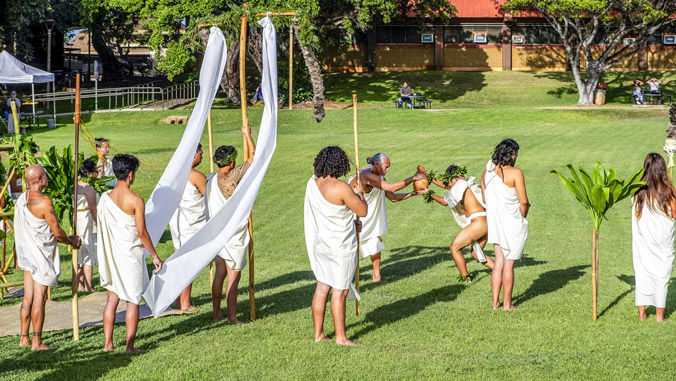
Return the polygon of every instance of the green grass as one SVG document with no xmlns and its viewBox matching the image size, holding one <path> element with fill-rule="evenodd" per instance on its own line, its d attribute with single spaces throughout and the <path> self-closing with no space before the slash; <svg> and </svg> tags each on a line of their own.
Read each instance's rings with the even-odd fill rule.
<svg viewBox="0 0 676 381">
<path fill-rule="evenodd" d="M 529 235 L 524 257 L 517 265 L 514 296 L 521 311 L 510 313 L 490 310 L 490 275 L 478 262 L 468 261 L 469 270 L 480 273 L 472 285 L 459 284 L 448 247 L 458 229 L 449 210 L 416 198 L 388 206 L 389 235 L 384 235 L 383 274 L 390 282 L 382 284 L 371 283 L 370 263 L 361 262 L 362 316 L 355 317 L 353 303 L 348 303 L 347 334 L 362 345 L 356 348 L 337 347 L 332 343 L 314 344 L 310 304 L 315 284 L 306 253 L 303 232 L 303 196 L 315 154 L 326 145 L 340 144 L 352 157 L 352 110 L 329 110 L 321 125 L 313 121 L 311 111 L 279 111 L 278 147 L 253 210 L 256 257 L 256 321 L 240 327 L 212 323 L 207 270 L 199 276 L 193 289 L 193 302 L 201 309 L 198 315 L 142 320 L 136 343 L 147 352 L 134 357 L 124 354 L 124 325 L 115 326 L 116 354 L 104 354 L 102 326 L 82 328 L 80 342 L 72 342 L 70 331 L 46 332 L 43 339 L 58 350 L 42 354 L 17 348 L 18 336 L 0 338 L 0 378 L 11 379 L 281 379 L 527 379 L 593 379 L 668 378 L 673 374 L 673 323 L 655 324 L 653 308 L 647 322 L 639 323 L 633 301 L 633 272 L 631 256 L 630 202 L 624 201 L 611 210 L 601 228 L 599 306 L 600 320 L 591 322 L 590 217 L 549 171 L 571 162 L 589 168 L 598 160 L 625 178 L 641 167 L 645 153 L 661 150 L 667 119 L 665 110 L 625 109 L 546 110 L 528 107 L 572 102 L 531 98 L 506 90 L 504 101 L 521 107 L 491 109 L 486 107 L 425 111 L 370 109 L 359 111 L 361 158 L 383 150 L 391 157 L 392 167 L 387 179 L 396 180 L 412 175 L 419 163 L 429 170 L 443 171 L 451 162 L 466 165 L 471 175 L 479 176 L 495 145 L 504 137 L 513 137 L 522 146 L 517 165 L 523 169 L 531 203 Z M 141 166 L 134 188 L 147 199 L 182 134 L 182 127 L 161 123 L 165 117 L 186 111 L 98 114 L 85 121 L 97 134 L 108 137 L 118 150 L 135 154 L 153 166 Z M 239 110 L 215 110 L 214 115 L 214 144 L 241 144 Z M 503 98 L 488 91 L 514 81 L 511 73 L 480 73 L 488 83 L 483 90 L 469 91 L 453 99 L 467 106 L 480 97 Z M 69 144 L 73 136 L 71 127 L 35 133 L 36 140 L 44 148 Z M 62 249 L 62 277 L 53 292 L 55 300 L 67 301 L 70 293 L 70 255 Z M 245 269 L 240 286 L 238 317 L 248 321 L 249 312 Z M 164 259 L 174 250 L 167 230 L 157 249 Z M 334 100 L 348 99 L 350 84 L 339 90 L 329 90 Z M 667 301 L 668 316 L 676 310 L 676 298 L 672 291 Z M 537 90 L 521 85 L 526 94 L 547 94 L 549 85 Z M 251 109 L 250 117 L 256 131 L 261 109 Z M 327 312 L 326 332 L 333 337 L 333 324 Z M 359 98 L 377 105 L 376 95 L 364 95 Z M 0 302 L 0 306 L 17 304 L 17 298 Z M 370 87 L 367 74 L 358 89 Z M 460 73 L 439 73 L 443 76 L 463 78 Z M 92 152 L 82 140 L 82 147 L 88 154 Z M 208 172 L 206 161 L 198 169 Z"/>
</svg>

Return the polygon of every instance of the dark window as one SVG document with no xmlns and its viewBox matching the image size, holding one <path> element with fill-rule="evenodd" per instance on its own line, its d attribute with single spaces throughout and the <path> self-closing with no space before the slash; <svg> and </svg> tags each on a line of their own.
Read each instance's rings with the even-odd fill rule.
<svg viewBox="0 0 676 381">
<path fill-rule="evenodd" d="M 560 40 L 556 31 L 550 25 L 517 25 L 512 28 L 512 35 L 521 35 L 525 37 L 525 44 L 560 44 Z"/>
<path fill-rule="evenodd" d="M 500 25 L 490 26 L 465 25 L 461 26 L 444 26 L 444 43 L 455 44 L 475 44 L 474 35 L 477 33 L 486 34 L 486 43 L 502 43 L 502 26 Z"/>
</svg>

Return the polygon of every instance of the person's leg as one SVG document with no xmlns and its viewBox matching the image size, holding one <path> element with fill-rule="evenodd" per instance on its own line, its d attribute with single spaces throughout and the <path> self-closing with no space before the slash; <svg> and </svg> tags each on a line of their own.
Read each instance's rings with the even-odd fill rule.
<svg viewBox="0 0 676 381">
<path fill-rule="evenodd" d="M 126 352 L 131 353 L 139 352 L 142 351 L 134 347 L 135 338 L 139 319 L 139 305 L 127 301 L 127 308 L 125 321 L 127 334 L 126 337 Z"/>
<path fill-rule="evenodd" d="M 647 307 L 645 305 L 637 306 L 638 310 L 639 320 L 642 321 L 646 320 L 647 316 L 646 311 L 645 312 L 646 308 Z"/>
<path fill-rule="evenodd" d="M 312 312 L 315 335 L 315 342 L 330 340 L 325 334 L 323 328 L 325 314 L 325 310 L 328 294 L 331 288 L 327 285 L 318 281 L 312 303 Z"/>
<path fill-rule="evenodd" d="M 119 303 L 119 298 L 113 291 L 107 291 L 107 299 L 103 314 L 103 326 L 105 342 L 103 351 L 114 351 L 113 337 L 113 333 L 115 321 L 116 310 Z"/>
<path fill-rule="evenodd" d="M 656 307 L 656 321 L 659 322 L 663 322 L 668 320 L 664 318 L 664 308 L 662 308 Z"/>
<path fill-rule="evenodd" d="M 487 231 L 487 226 L 485 218 L 477 217 L 467 226 L 460 231 L 453 241 L 450 248 L 453 259 L 462 277 L 467 277 L 469 274 L 466 265 L 465 259 L 461 251 L 465 247 L 472 245 L 476 241 L 485 236 Z M 472 256 L 476 259 L 478 258 L 472 247 Z M 471 283 L 471 278 L 467 280 Z"/>
<path fill-rule="evenodd" d="M 221 306 L 221 302 L 223 290 L 223 283 L 226 276 L 226 264 L 223 258 L 217 256 L 214 261 L 215 265 L 215 270 L 214 277 L 212 285 L 212 295 L 213 317 L 214 322 L 220 321 L 224 319 L 222 315 Z"/>
<path fill-rule="evenodd" d="M 493 310 L 497 310 L 500 306 L 499 296 L 502 285 L 502 275 L 505 261 L 502 249 L 499 245 L 495 244 L 494 246 L 495 256 L 494 268 L 493 268 L 491 276 L 492 303 Z"/>
<path fill-rule="evenodd" d="M 503 293 L 503 310 L 508 311 L 514 311 L 519 309 L 511 304 L 514 279 L 514 268 L 515 262 L 514 260 L 504 259 L 504 263 L 502 275 Z"/>
<path fill-rule="evenodd" d="M 19 346 L 27 346 L 31 344 L 29 337 L 29 331 L 31 320 L 31 312 L 33 300 L 33 280 L 30 272 L 24 270 L 24 294 L 22 302 L 20 306 L 20 341 Z"/>
<path fill-rule="evenodd" d="M 226 284 L 226 292 L 227 314 L 227 322 L 234 324 L 244 324 L 237 319 L 236 312 L 236 308 L 238 293 L 238 284 L 241 277 L 241 271 L 236 271 L 231 269 L 226 262 L 227 279 Z"/>
<path fill-rule="evenodd" d="M 42 331 L 45 315 L 45 305 L 47 297 L 47 287 L 36 282 L 33 282 L 33 299 L 31 311 L 31 320 L 33 325 L 32 350 L 42 350 L 53 349 L 42 342 Z"/>
<path fill-rule="evenodd" d="M 93 292 L 92 278 L 93 272 L 93 267 L 90 265 L 85 265 L 80 268 L 84 270 L 84 281 L 85 291 L 89 292 Z"/>
<path fill-rule="evenodd" d="M 339 290 L 332 287 L 331 306 L 331 312 L 333 317 L 335 333 L 336 344 L 341 345 L 346 345 L 355 346 L 358 344 L 346 338 L 345 318 L 346 312 L 346 299 L 348 290 Z"/>
<path fill-rule="evenodd" d="M 371 262 L 372 260 L 373 270 L 373 278 L 372 276 L 373 281 L 377 282 L 384 281 L 384 280 L 381 275 L 380 270 L 381 257 L 381 253 L 380 252 L 378 253 L 370 256 Z"/>
<path fill-rule="evenodd" d="M 486 262 L 482 263 L 484 266 L 492 270 L 494 267 L 494 263 L 493 259 L 488 256 L 486 256 L 484 251 L 484 255 L 486 259 Z M 482 250 L 484 249 L 487 243 L 487 235 L 483 236 L 476 241 L 480 244 L 479 245 Z M 478 260 L 477 254 L 475 253 L 474 249 L 474 245 L 472 245 L 472 249 L 471 253 L 474 259 Z"/>
<path fill-rule="evenodd" d="M 191 284 L 187 286 L 185 290 L 181 293 L 178 299 L 177 306 L 180 310 L 185 311 L 192 310 L 196 309 L 196 307 L 192 305 L 191 306 L 190 299 L 191 294 L 192 282 Z"/>
</svg>

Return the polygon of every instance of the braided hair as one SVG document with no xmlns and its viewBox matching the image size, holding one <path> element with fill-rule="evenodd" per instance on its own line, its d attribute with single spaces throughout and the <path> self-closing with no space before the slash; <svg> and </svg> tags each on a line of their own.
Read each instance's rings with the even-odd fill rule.
<svg viewBox="0 0 676 381">
<path fill-rule="evenodd" d="M 329 177 L 338 178 L 347 174 L 350 170 L 350 165 L 348 157 L 344 150 L 337 146 L 328 146 L 321 150 L 316 157 L 314 161 L 314 175 L 319 178 L 322 177 Z"/>
<path fill-rule="evenodd" d="M 237 157 L 237 153 L 236 149 L 232 146 L 225 146 L 225 145 L 217 148 L 214 154 L 214 161 L 219 168 L 225 167 L 234 161 Z"/>
<path fill-rule="evenodd" d="M 494 153 L 492 157 L 492 161 L 495 165 L 499 167 L 508 166 L 513 166 L 516 160 L 516 156 L 519 150 L 519 145 L 515 140 L 508 138 L 500 142 L 496 147 Z"/>
</svg>

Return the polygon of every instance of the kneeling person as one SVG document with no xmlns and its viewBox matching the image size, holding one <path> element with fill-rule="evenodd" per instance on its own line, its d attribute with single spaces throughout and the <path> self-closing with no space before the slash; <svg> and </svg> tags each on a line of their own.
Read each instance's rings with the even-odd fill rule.
<svg viewBox="0 0 676 381">
<path fill-rule="evenodd" d="M 138 352 L 134 344 L 139 315 L 139 305 L 148 282 L 147 270 L 144 255 L 144 248 L 152 255 L 156 273 L 160 270 L 162 263 L 155 250 L 145 226 L 145 201 L 130 189 L 135 179 L 135 175 L 139 165 L 138 159 L 132 155 L 118 154 L 113 158 L 112 167 L 118 181 L 115 188 L 105 193 L 100 199 L 97 210 L 98 222 L 98 237 L 97 254 L 101 285 L 108 290 L 107 300 L 103 315 L 105 343 L 104 351 L 112 351 L 114 346 L 112 341 L 116 310 L 121 299 L 127 302 L 126 321 L 127 331 L 126 352 Z"/>
</svg>

